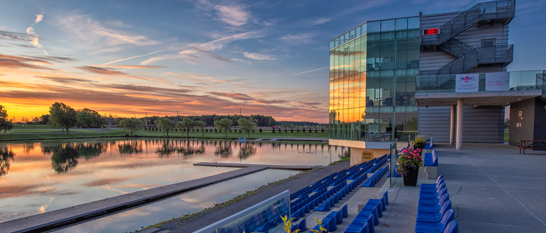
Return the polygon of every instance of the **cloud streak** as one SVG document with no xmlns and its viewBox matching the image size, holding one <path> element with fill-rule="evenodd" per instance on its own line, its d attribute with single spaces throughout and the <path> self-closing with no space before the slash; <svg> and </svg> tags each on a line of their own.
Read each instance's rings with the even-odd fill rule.
<svg viewBox="0 0 546 233">
<path fill-rule="evenodd" d="M 255 60 L 277 60 L 277 58 L 271 55 L 267 55 L 258 53 L 244 52 L 243 51 L 243 55 L 248 58 Z"/>
<path fill-rule="evenodd" d="M 330 67 L 323 67 L 321 68 L 315 69 L 301 72 L 293 74 L 294 75 L 298 75 L 302 74 L 309 73 L 320 70 L 328 69 Z"/>
</svg>

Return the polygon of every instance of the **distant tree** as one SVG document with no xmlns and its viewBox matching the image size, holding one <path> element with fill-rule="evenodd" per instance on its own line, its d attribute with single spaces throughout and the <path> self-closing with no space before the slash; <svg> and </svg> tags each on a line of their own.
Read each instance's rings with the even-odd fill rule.
<svg viewBox="0 0 546 233">
<path fill-rule="evenodd" d="M 142 125 L 142 121 L 135 118 L 127 118 L 129 119 L 124 119 L 119 122 L 120 125 L 123 129 L 128 130 L 132 133 L 130 134 L 133 135 L 133 131 L 134 132 L 138 131 L 141 125 Z"/>
<path fill-rule="evenodd" d="M 165 117 L 164 117 L 162 118 L 157 119 L 154 123 L 159 126 L 164 133 L 164 134 L 166 133 L 167 137 L 169 132 L 169 131 L 173 129 L 175 127 L 175 123 L 170 120 L 169 118 Z"/>
<path fill-rule="evenodd" d="M 249 120 L 245 118 L 240 118 L 238 121 L 238 125 L 240 126 L 240 130 L 245 133 L 248 133 L 248 137 L 250 138 L 250 132 L 253 131 L 256 126 L 256 123 L 252 122 Z"/>
<path fill-rule="evenodd" d="M 72 108 L 68 106 L 61 102 L 56 102 L 51 106 L 50 107 L 50 112 L 49 110 L 51 120 L 53 124 L 54 125 L 58 127 L 66 129 L 68 135 L 69 133 L 69 128 L 76 126 L 77 122 L 77 112 Z"/>
<path fill-rule="evenodd" d="M 93 127 L 100 127 L 101 124 L 102 126 L 102 119 L 99 113 L 95 111 L 90 109 L 85 108 L 82 110 L 78 111 L 78 116 L 77 125 L 80 127 L 90 128 Z"/>
<path fill-rule="evenodd" d="M 195 122 L 191 119 L 187 117 L 186 117 L 181 121 L 176 124 L 177 129 L 178 128 L 180 128 L 185 129 L 183 130 L 187 132 L 187 137 L 189 137 L 189 133 L 191 129 L 195 126 Z"/>
<path fill-rule="evenodd" d="M 232 122 L 232 120 L 225 118 L 218 121 L 215 121 L 214 124 L 217 129 L 221 131 L 223 130 L 225 133 L 226 138 L 227 136 L 227 132 L 231 130 Z"/>
<path fill-rule="evenodd" d="M 5 133 L 13 128 L 13 124 L 12 124 L 11 120 L 8 120 L 8 116 L 7 111 L 3 105 L 0 105 L 0 131 L 3 130 L 4 132 Z"/>
<path fill-rule="evenodd" d="M 270 118 L 268 122 L 268 126 L 275 126 L 276 125 L 276 121 L 272 118 Z"/>
<path fill-rule="evenodd" d="M 47 124 L 49 121 L 49 114 L 44 114 L 46 115 L 41 115 L 43 116 L 39 117 L 40 118 L 40 122 L 38 123 L 43 124 Z"/>
<path fill-rule="evenodd" d="M 195 121 L 194 123 L 196 127 L 197 127 L 202 131 L 203 135 L 203 137 L 206 135 L 204 135 L 206 123 L 203 121 L 198 120 L 200 121 Z"/>
</svg>

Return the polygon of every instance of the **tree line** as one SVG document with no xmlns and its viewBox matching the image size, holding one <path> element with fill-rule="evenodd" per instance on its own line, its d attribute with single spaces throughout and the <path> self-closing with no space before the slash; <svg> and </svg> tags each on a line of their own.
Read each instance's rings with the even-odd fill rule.
<svg viewBox="0 0 546 233">
<path fill-rule="evenodd" d="M 116 125 L 132 132 L 131 134 L 146 125 L 145 121 L 147 120 L 148 124 L 155 125 L 160 128 L 166 134 L 173 129 L 182 129 L 199 128 L 203 129 L 208 126 L 214 126 L 218 129 L 224 129 L 226 125 L 240 127 L 242 131 L 252 125 L 252 129 L 258 126 L 273 126 L 277 123 L 274 118 L 270 116 L 258 115 L 243 116 L 239 115 L 212 115 L 190 116 L 185 117 L 175 116 L 136 118 L 122 118 L 110 116 L 101 116 L 97 111 L 86 108 L 77 110 L 61 102 L 56 102 L 50 106 L 49 114 L 45 114 L 39 117 L 35 117 L 32 123 L 37 124 L 50 124 L 64 130 L 69 134 L 70 128 L 78 127 L 83 128 L 99 128 L 105 125 Z M 4 106 L 0 105 L 0 129 L 5 131 L 13 129 L 13 124 L 12 120 L 8 120 L 8 115 Z"/>
</svg>

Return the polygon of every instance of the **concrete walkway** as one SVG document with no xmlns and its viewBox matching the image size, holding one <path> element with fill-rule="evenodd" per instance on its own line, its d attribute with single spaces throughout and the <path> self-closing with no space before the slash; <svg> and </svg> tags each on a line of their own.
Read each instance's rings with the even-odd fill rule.
<svg viewBox="0 0 546 233">
<path fill-rule="evenodd" d="M 223 167 L 227 167 L 244 168 L 254 166 L 265 166 L 269 169 L 291 170 L 310 170 L 314 168 L 312 167 L 322 167 L 318 165 L 317 166 L 307 165 L 258 165 L 254 164 L 232 163 L 228 163 L 206 162 L 201 162 L 199 163 L 192 164 L 195 166 L 202 166 Z"/>
<path fill-rule="evenodd" d="M 38 232 L 71 224 L 80 221 L 84 221 L 88 219 L 134 207 L 143 204 L 202 187 L 264 170 L 266 170 L 267 166 L 257 165 L 240 169 L 198 179 L 149 189 L 122 195 L 88 203 L 22 218 L 0 223 L 0 232 L 26 232 L 32 230 Z"/>
<path fill-rule="evenodd" d="M 526 155 L 519 154 L 519 149 L 512 146 L 500 144 L 463 144 L 463 150 L 456 151 L 454 146 L 440 145 L 437 149 L 439 160 L 438 173 L 444 175 L 456 215 L 460 225 L 460 232 L 493 232 L 497 233 L 508 232 L 546 232 L 546 177 L 546 151 L 526 151 Z"/>
</svg>

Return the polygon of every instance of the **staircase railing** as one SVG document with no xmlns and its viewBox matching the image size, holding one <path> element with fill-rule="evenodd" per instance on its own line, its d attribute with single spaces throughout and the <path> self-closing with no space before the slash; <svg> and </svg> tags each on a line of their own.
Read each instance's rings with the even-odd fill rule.
<svg viewBox="0 0 546 233">
<path fill-rule="evenodd" d="M 503 1 L 480 3 L 461 13 L 440 27 L 440 33 L 438 34 L 423 37 L 422 41 L 422 45 L 441 45 L 455 37 L 469 28 L 477 24 L 482 20 L 507 19 L 512 19 L 515 15 L 515 0 L 510 0 L 508 1 Z"/>
<path fill-rule="evenodd" d="M 439 48 L 448 53 L 460 58 L 460 57 L 464 56 L 464 54 L 469 52 L 475 48 L 471 46 L 456 39 L 452 39 L 448 41 L 439 46 Z"/>
</svg>

